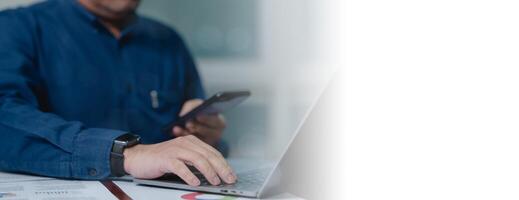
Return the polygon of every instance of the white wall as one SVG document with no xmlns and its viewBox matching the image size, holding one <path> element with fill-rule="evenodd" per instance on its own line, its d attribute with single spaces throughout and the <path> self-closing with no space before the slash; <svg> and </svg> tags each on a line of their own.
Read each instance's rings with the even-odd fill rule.
<svg viewBox="0 0 519 200">
<path fill-rule="evenodd" d="M 310 15 L 313 5 L 310 1 L 292 0 L 279 1 L 275 0 L 258 1 L 260 5 L 259 27 L 261 44 L 260 46 L 260 58 L 246 60 L 220 59 L 199 59 L 198 61 L 201 72 L 206 81 L 206 85 L 213 87 L 236 85 L 244 86 L 260 92 L 256 102 L 247 102 L 266 105 L 268 112 L 265 156 L 270 157 L 276 157 L 284 147 L 290 137 L 294 132 L 305 111 L 315 99 L 332 71 L 331 67 L 320 62 L 319 51 L 319 34 L 314 27 L 318 26 L 314 16 Z"/>
<path fill-rule="evenodd" d="M 40 1 L 41 0 L 3 0 L 1 1 L 0 2 L 0 9 L 10 8 L 12 7 L 16 7 L 26 5 L 28 5 L 32 3 Z"/>
</svg>

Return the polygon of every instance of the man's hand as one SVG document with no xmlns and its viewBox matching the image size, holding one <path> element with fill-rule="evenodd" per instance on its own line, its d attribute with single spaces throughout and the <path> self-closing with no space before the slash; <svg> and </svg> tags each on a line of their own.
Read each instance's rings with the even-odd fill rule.
<svg viewBox="0 0 519 200">
<path fill-rule="evenodd" d="M 188 165 L 196 167 L 212 185 L 216 185 L 220 184 L 222 180 L 226 183 L 234 183 L 237 178 L 235 174 L 222 155 L 215 149 L 194 136 L 183 136 L 161 143 L 150 145 L 145 145 L 141 144 L 124 150 L 125 159 L 124 166 L 126 172 L 136 178 L 151 179 L 159 177 L 167 173 L 173 173 L 177 175 L 190 185 L 195 186 L 200 185 L 200 180 L 189 170 Z"/>
<path fill-rule="evenodd" d="M 202 115 L 195 118 L 197 119 L 187 122 L 185 128 L 180 127 L 174 126 L 172 132 L 176 137 L 189 135 L 194 135 L 203 141 L 212 146 L 216 146 L 218 142 L 221 138 L 226 125 L 225 121 L 223 116 L 219 114 L 215 115 Z M 180 115 L 181 116 L 185 115 L 196 107 L 203 103 L 203 101 L 199 99 L 194 99 L 185 102 L 181 110 Z"/>
</svg>

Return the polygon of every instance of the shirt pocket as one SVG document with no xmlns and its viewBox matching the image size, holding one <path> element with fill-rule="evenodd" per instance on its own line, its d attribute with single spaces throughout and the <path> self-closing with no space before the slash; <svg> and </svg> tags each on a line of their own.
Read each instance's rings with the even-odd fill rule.
<svg viewBox="0 0 519 200">
<path fill-rule="evenodd" d="M 130 118 L 129 125 L 131 130 L 135 130 L 137 132 L 154 134 L 161 132 L 161 128 L 167 124 L 177 119 L 183 102 L 183 92 L 176 90 L 147 89 L 139 91 L 138 106 L 140 111 L 133 114 Z"/>
<path fill-rule="evenodd" d="M 172 73 L 162 73 L 159 66 L 152 65 L 138 74 L 137 78 L 138 88 L 138 99 L 141 112 L 146 117 L 156 123 L 162 124 L 171 122 L 177 118 L 185 99 L 185 90 L 183 87 L 182 80 L 171 76 Z"/>
<path fill-rule="evenodd" d="M 141 102 L 146 109 L 154 113 L 159 114 L 177 115 L 179 112 L 184 100 L 184 95 L 183 91 L 176 89 L 155 89 L 152 88 L 148 89 L 141 90 L 140 95 Z"/>
<path fill-rule="evenodd" d="M 178 114 L 183 104 L 184 100 L 184 96 L 183 91 L 177 90 L 160 90 L 156 92 L 158 101 L 155 103 L 159 103 L 156 105 L 152 105 L 152 108 L 156 109 L 159 112 L 173 112 L 174 114 Z M 152 95 L 150 95 L 151 99 Z M 152 104 L 155 102 L 151 102 Z"/>
</svg>

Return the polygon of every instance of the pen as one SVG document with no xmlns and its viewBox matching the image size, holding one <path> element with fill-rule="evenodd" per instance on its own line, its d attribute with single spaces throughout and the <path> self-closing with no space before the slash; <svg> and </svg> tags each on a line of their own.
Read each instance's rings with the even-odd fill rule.
<svg viewBox="0 0 519 200">
<path fill-rule="evenodd" d="M 158 92 L 155 90 L 151 90 L 150 93 L 151 100 L 151 104 L 152 108 L 157 109 L 159 107 Z"/>
</svg>

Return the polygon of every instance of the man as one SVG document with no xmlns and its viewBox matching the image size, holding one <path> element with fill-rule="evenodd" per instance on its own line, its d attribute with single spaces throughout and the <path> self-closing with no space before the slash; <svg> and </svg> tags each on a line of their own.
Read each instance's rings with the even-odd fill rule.
<svg viewBox="0 0 519 200">
<path fill-rule="evenodd" d="M 187 124 L 185 128 L 175 127 L 169 133 L 162 133 L 161 127 L 200 104 L 204 95 L 200 79 L 191 57 L 180 37 L 171 29 L 152 20 L 135 15 L 140 0 L 52 0 L 24 8 L 0 12 L 0 114 L 0 170 L 23 172 L 56 177 L 87 179 L 102 179 L 112 175 L 121 175 L 125 173 L 141 178 L 155 178 L 169 172 L 177 174 L 190 185 L 198 185 L 201 181 L 188 169 L 190 165 L 196 167 L 208 180 L 211 184 L 232 183 L 236 181 L 236 176 L 223 157 L 214 147 L 218 147 L 225 124 L 222 116 L 201 116 Z M 142 144 L 138 144 L 138 138 L 135 134 L 140 135 Z"/>
</svg>

